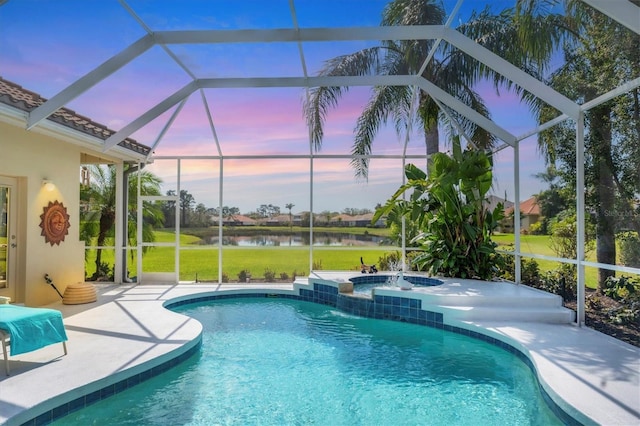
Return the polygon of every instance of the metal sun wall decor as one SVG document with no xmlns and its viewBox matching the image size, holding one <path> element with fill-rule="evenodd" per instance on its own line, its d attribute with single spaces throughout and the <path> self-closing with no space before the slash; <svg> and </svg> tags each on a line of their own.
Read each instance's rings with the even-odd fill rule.
<svg viewBox="0 0 640 426">
<path fill-rule="evenodd" d="M 57 201 L 47 203 L 49 204 L 43 208 L 43 214 L 40 215 L 41 221 L 40 226 L 42 229 L 41 235 L 45 237 L 45 241 L 49 243 L 52 247 L 54 244 L 58 245 L 64 240 L 70 226 L 69 221 L 69 215 L 65 206 Z"/>
</svg>

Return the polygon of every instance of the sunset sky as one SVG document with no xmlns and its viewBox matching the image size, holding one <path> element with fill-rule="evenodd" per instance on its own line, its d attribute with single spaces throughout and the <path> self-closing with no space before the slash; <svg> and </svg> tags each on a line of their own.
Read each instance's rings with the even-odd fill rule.
<svg viewBox="0 0 640 426">
<path fill-rule="evenodd" d="M 10 0 L 0 6 L 0 75 L 48 99 L 144 35 L 144 29 L 117 0 Z M 309 159 L 254 159 L 224 161 L 224 205 L 239 207 L 242 212 L 252 211 L 262 204 L 275 204 L 285 212 L 285 204 L 294 203 L 294 212 L 310 209 L 340 211 L 345 208 L 373 208 L 387 199 L 398 187 L 402 177 L 400 160 L 371 160 L 369 182 L 356 182 L 348 159 L 328 159 L 314 161 L 314 206 L 309 201 Z M 245 89 L 206 89 L 205 94 L 222 152 L 225 156 L 248 155 L 309 155 L 308 131 L 302 113 L 303 88 Z M 155 46 L 71 102 L 67 107 L 116 131 L 189 82 L 192 78 L 159 46 Z M 168 30 L 257 28 L 292 28 L 292 20 L 288 0 L 167 1 L 129 0 L 123 4 L 131 8 L 143 23 L 154 31 Z M 303 76 L 297 43 L 243 44 L 222 45 L 172 45 L 168 48 L 199 78 Z M 194 92 L 154 152 L 159 156 L 201 156 L 218 154 L 200 93 Z M 378 26 L 386 0 L 296 0 L 295 5 L 299 27 Z M 354 127 L 370 93 L 370 88 L 352 88 L 329 115 L 321 154 L 350 154 Z M 185 160 L 181 165 L 181 187 L 193 194 L 197 202 L 216 208 L 219 194 L 219 160 Z M 536 126 L 528 110 L 510 93 L 497 94 L 489 85 L 477 88 L 489 106 L 494 121 L 513 134 L 520 135 Z M 321 68 L 323 61 L 339 55 L 356 51 L 373 43 L 362 42 L 312 42 L 303 45 L 307 69 L 312 76 Z M 545 168 L 537 152 L 535 138 L 530 138 L 521 145 L 521 200 L 545 188 L 540 181 L 531 177 Z M 494 194 L 513 200 L 513 150 L 505 149 L 496 156 Z M 402 142 L 391 125 L 379 133 L 373 147 L 373 154 L 402 154 Z M 142 143 L 152 146 L 175 109 L 171 109 L 131 136 Z M 175 161 L 158 161 L 148 168 L 165 179 L 163 191 L 175 188 Z M 453 25 L 466 19 L 472 9 L 483 9 L 487 1 L 467 0 Z M 424 154 L 424 138 L 418 131 L 410 136 L 408 154 Z M 513 3 L 505 0 L 489 2 L 495 12 Z M 444 130 L 441 134 L 441 150 L 448 149 Z M 446 11 L 451 11 L 456 1 L 446 0 Z"/>
</svg>

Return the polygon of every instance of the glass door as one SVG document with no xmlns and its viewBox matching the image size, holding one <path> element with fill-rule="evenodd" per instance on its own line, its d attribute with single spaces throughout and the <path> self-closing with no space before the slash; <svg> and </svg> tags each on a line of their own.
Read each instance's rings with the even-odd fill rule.
<svg viewBox="0 0 640 426">
<path fill-rule="evenodd" d="M 15 210 L 16 206 L 15 200 L 16 180 L 12 178 L 4 177 L 0 176 L 0 296 L 5 296 L 10 297 L 12 301 L 15 301 L 15 283 L 13 282 L 17 242 L 15 222 L 16 218 L 16 214 Z"/>
</svg>

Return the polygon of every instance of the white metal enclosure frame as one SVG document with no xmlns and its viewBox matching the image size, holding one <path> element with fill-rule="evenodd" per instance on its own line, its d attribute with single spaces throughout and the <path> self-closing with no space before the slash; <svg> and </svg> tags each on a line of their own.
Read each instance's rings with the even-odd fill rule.
<svg viewBox="0 0 640 426">
<path fill-rule="evenodd" d="M 149 155 L 139 160 L 139 167 L 150 161 L 164 158 L 152 156 L 154 151 L 190 96 L 196 92 L 200 92 L 218 154 L 214 156 L 200 156 L 196 158 L 220 160 L 220 206 L 223 205 L 222 183 L 224 179 L 224 160 L 238 158 L 252 158 L 252 155 L 232 156 L 224 154 L 217 136 L 213 117 L 209 110 L 204 90 L 218 88 L 294 87 L 307 88 L 326 86 L 413 86 L 429 94 L 433 99 L 465 117 L 494 135 L 514 150 L 514 173 L 515 201 L 519 200 L 520 173 L 519 143 L 528 137 L 568 119 L 574 120 L 577 126 L 575 147 L 576 152 L 577 188 L 576 196 L 578 253 L 577 259 L 552 259 L 576 264 L 578 268 L 578 324 L 584 323 L 585 285 L 585 265 L 635 273 L 640 273 L 638 269 L 589 262 L 585 261 L 584 113 L 593 107 L 640 86 L 640 78 L 631 81 L 587 103 L 579 105 L 480 45 L 449 26 L 462 1 L 458 1 L 446 25 L 379 27 L 299 28 L 293 0 L 288 0 L 294 24 L 292 28 L 268 29 L 152 31 L 124 0 L 120 0 L 121 6 L 144 28 L 145 35 L 59 92 L 29 114 L 27 128 L 32 130 L 53 113 L 113 74 L 155 46 L 160 46 L 191 79 L 188 83 L 159 102 L 122 127 L 105 141 L 102 148 L 104 153 L 112 150 L 117 144 L 171 109 L 176 108 L 155 141 Z M 560 116 L 520 136 L 514 135 L 494 122 L 480 114 L 420 75 L 387 75 L 332 77 L 316 77 L 308 75 L 303 43 L 317 41 L 343 41 L 347 40 L 372 41 L 389 40 L 442 40 L 496 71 L 518 86 L 560 111 Z M 171 49 L 174 45 L 193 44 L 275 43 L 297 43 L 303 75 L 298 77 L 212 78 L 199 78 Z M 626 0 L 581 0 L 636 33 L 640 35 L 640 7 Z M 127 251 L 122 226 L 125 219 L 121 203 L 116 210 L 116 252 Z M 313 213 L 313 161 L 324 157 L 315 152 L 309 140 L 309 154 L 292 158 L 308 158 L 310 162 L 310 205 Z M 516 281 L 520 281 L 521 239 L 516 231 Z M 141 236 L 142 217 L 138 216 L 138 264 L 140 269 L 143 243 Z M 120 256 L 115 256 L 115 276 L 119 277 L 123 267 Z M 520 211 L 516 201 L 514 229 L 519 229 Z M 122 166 L 118 170 L 118 194 L 122 195 Z M 139 197 L 138 215 L 142 214 L 143 197 Z M 176 244 L 176 265 L 179 265 L 179 250 Z M 147 200 L 169 200 L 165 196 Z M 217 222 L 222 225 L 222 212 Z M 180 158 L 191 158 L 186 156 L 177 158 L 180 170 Z M 175 233 L 179 239 L 179 225 Z M 310 248 L 310 266 L 313 258 Z M 403 155 L 402 160 L 412 157 Z M 335 157 L 352 158 L 347 155 Z M 178 172 L 178 194 L 180 189 Z"/>
</svg>

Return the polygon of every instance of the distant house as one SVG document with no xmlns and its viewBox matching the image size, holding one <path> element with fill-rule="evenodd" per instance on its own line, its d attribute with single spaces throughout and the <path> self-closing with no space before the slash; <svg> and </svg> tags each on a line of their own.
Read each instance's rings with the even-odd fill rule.
<svg viewBox="0 0 640 426">
<path fill-rule="evenodd" d="M 260 224 L 266 226 L 289 226 L 291 220 L 293 223 L 293 214 L 291 218 L 290 218 L 289 214 L 282 214 L 278 215 L 258 220 Z"/>
<path fill-rule="evenodd" d="M 258 224 L 256 220 L 244 215 L 234 215 L 230 217 L 223 218 L 223 226 L 254 226 Z"/>
<path fill-rule="evenodd" d="M 356 215 L 354 216 L 343 214 L 338 215 L 331 218 L 331 225 L 337 226 L 352 227 L 370 227 L 374 214 L 372 213 L 366 213 L 368 214 Z M 384 220 L 380 219 L 373 226 L 378 227 L 384 227 L 385 225 Z"/>
<path fill-rule="evenodd" d="M 505 210 L 509 208 L 513 208 L 514 204 L 513 202 L 494 195 L 489 195 L 486 202 L 485 203 L 486 208 L 492 211 L 497 207 L 499 203 L 502 203 Z"/>
<path fill-rule="evenodd" d="M 540 207 L 535 196 L 520 203 L 520 232 L 529 232 L 532 225 L 540 220 L 541 214 Z M 515 209 L 513 206 L 505 210 L 505 217 L 510 217 L 511 229 L 513 229 L 513 216 Z"/>
</svg>

